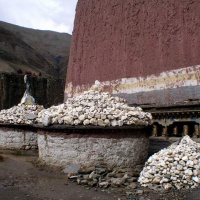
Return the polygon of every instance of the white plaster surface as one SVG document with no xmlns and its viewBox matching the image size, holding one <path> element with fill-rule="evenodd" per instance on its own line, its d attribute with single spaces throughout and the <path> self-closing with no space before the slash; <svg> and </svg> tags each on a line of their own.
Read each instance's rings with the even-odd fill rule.
<svg viewBox="0 0 200 200">
<path fill-rule="evenodd" d="M 140 92 L 146 92 L 158 90 L 171 89 L 182 87 L 191 86 L 196 86 L 200 84 L 200 65 L 194 65 L 196 66 L 191 66 L 174 70 L 167 71 L 163 72 L 158 75 L 153 75 L 153 74 L 146 77 L 136 77 L 117 79 L 116 80 L 100 82 L 101 86 L 106 88 L 109 86 L 110 90 L 114 94 L 124 93 L 128 94 L 132 94 Z M 75 96 L 81 93 L 86 90 L 91 86 L 87 85 L 83 85 L 73 86 L 73 85 L 72 81 L 66 85 L 65 92 L 66 93 L 68 97 Z"/>
<path fill-rule="evenodd" d="M 27 150 L 32 149 L 36 149 L 37 147 L 37 133 L 28 131 L 25 131 L 3 130 L 0 129 L 0 149 L 25 149 Z"/>
<path fill-rule="evenodd" d="M 93 137 L 81 138 L 80 137 L 74 138 L 65 138 L 60 136 L 58 137 L 48 135 L 38 134 L 38 138 L 39 158 L 43 163 L 54 166 L 58 166 L 62 167 L 73 164 L 81 164 L 82 166 L 95 165 L 99 164 L 103 162 L 111 166 L 134 166 L 135 164 L 139 164 L 145 161 L 148 153 L 148 138 L 124 138 L 120 139 L 106 138 L 97 138 Z"/>
</svg>

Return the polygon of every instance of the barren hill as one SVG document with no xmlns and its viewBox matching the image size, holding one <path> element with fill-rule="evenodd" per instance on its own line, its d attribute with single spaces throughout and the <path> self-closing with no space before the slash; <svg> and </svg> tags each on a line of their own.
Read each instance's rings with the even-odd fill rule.
<svg viewBox="0 0 200 200">
<path fill-rule="evenodd" d="M 66 71 L 68 60 L 71 35 L 65 33 L 61 33 L 50 31 L 44 31 L 26 28 L 7 23 L 0 21 L 0 71 L 7 72 L 17 72 L 18 69 L 20 69 L 24 72 L 25 71 L 30 71 L 37 74 L 40 72 L 45 76 L 63 77 L 66 75 Z"/>
</svg>

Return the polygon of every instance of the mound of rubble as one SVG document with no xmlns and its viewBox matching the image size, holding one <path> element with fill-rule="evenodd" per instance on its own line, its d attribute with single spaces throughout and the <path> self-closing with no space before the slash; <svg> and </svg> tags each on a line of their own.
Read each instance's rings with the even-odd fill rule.
<svg viewBox="0 0 200 200">
<path fill-rule="evenodd" d="M 31 105 L 19 104 L 16 106 L 12 107 L 9 109 L 4 109 L 0 111 L 0 123 L 13 124 L 32 124 L 34 123 L 36 118 L 37 118 L 38 113 L 43 109 L 44 109 L 44 107 L 39 105 Z"/>
<path fill-rule="evenodd" d="M 179 144 L 172 144 L 169 148 L 164 149 L 150 157 L 146 163 L 144 168 L 140 175 L 138 180 L 141 185 L 153 189 L 157 190 L 162 189 L 168 190 L 172 188 L 181 189 L 185 189 L 196 188 L 200 182 L 200 145 L 192 140 L 191 140 L 189 136 L 185 136 L 180 142 Z"/>
<path fill-rule="evenodd" d="M 57 106 L 53 106 L 47 109 L 42 110 L 38 115 L 38 123 L 42 123 L 46 126 L 53 124 L 78 125 L 85 125 L 104 126 L 102 127 L 109 126 L 137 125 L 148 125 L 151 121 L 152 117 L 150 113 L 143 112 L 140 107 L 130 107 L 126 104 L 124 99 L 117 97 L 113 97 L 108 94 L 110 93 L 102 92 L 98 91 L 98 88 L 93 87 L 88 91 L 86 91 L 82 94 L 73 98 L 68 98 L 65 103 Z"/>
<path fill-rule="evenodd" d="M 124 168 L 126 167 L 120 168 L 114 168 L 112 169 L 104 165 L 101 165 L 97 166 L 93 166 L 80 168 L 77 172 L 78 173 L 68 173 L 71 171 L 68 169 L 64 172 L 69 174 L 68 175 L 68 179 L 74 182 L 77 182 L 77 184 L 92 187 L 98 187 L 103 188 L 114 187 L 112 188 L 120 187 L 128 189 L 133 189 L 137 188 L 137 181 L 139 174 L 143 167 L 142 165 L 138 165 L 133 168 Z"/>
</svg>

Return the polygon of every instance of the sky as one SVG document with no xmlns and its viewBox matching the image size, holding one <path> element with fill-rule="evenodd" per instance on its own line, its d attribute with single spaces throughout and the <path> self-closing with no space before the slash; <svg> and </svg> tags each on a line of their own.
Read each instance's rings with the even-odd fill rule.
<svg viewBox="0 0 200 200">
<path fill-rule="evenodd" d="M 76 6 L 78 0 L 0 0 L 0 21 L 2 21 L 21 26 L 29 28 L 44 30 L 50 30 L 58 32 L 63 32 L 71 34 L 72 33 L 75 14 L 75 10 Z"/>
</svg>

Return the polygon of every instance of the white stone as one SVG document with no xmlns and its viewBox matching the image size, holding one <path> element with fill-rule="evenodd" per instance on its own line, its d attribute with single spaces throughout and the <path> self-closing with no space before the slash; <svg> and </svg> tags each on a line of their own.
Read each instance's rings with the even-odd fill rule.
<svg viewBox="0 0 200 200">
<path fill-rule="evenodd" d="M 52 120 L 53 119 L 49 116 L 51 115 L 44 115 L 42 118 L 42 124 L 45 126 L 49 126 L 51 124 Z"/>
<path fill-rule="evenodd" d="M 173 186 L 169 183 L 168 183 L 164 185 L 164 189 L 166 190 L 170 190 L 172 187 Z"/>
<path fill-rule="evenodd" d="M 102 119 L 98 119 L 97 122 L 99 126 L 106 126 L 106 125 Z"/>
<path fill-rule="evenodd" d="M 196 176 L 191 178 L 193 179 L 191 180 L 193 180 L 197 183 L 200 183 L 200 179 Z"/>
<path fill-rule="evenodd" d="M 194 162 L 191 160 L 189 160 L 186 162 L 186 166 L 191 167 L 195 166 L 194 165 Z"/>
<path fill-rule="evenodd" d="M 83 121 L 83 125 L 84 125 L 86 126 L 90 124 L 90 120 L 86 119 Z"/>
<path fill-rule="evenodd" d="M 99 183 L 99 187 L 106 188 L 108 187 L 109 183 L 110 182 L 105 182 L 107 181 Z"/>
<path fill-rule="evenodd" d="M 85 119 L 85 115 L 81 115 L 77 118 L 81 121 L 84 121 Z"/>
<path fill-rule="evenodd" d="M 183 171 L 183 166 L 181 165 L 177 165 L 177 170 L 181 171 L 182 169 Z"/>
<path fill-rule="evenodd" d="M 111 126 L 118 126 L 118 124 L 116 120 L 112 120 L 111 122 Z"/>
<path fill-rule="evenodd" d="M 185 156 L 181 159 L 184 161 L 188 161 L 188 156 Z"/>
<path fill-rule="evenodd" d="M 199 162 L 197 160 L 200 156 L 200 144 L 193 141 L 188 136 L 184 136 L 179 144 L 173 144 L 166 149 L 164 149 L 150 157 L 146 163 L 144 168 L 140 175 L 138 180 L 142 186 L 146 186 L 151 188 L 155 185 L 160 187 L 164 189 L 169 189 L 173 187 L 177 189 L 186 188 L 197 188 L 199 181 L 200 169 L 200 165 L 195 164 Z M 156 178 L 148 177 L 148 172 Z M 169 183 L 171 185 L 165 185 Z"/>
<path fill-rule="evenodd" d="M 191 176 L 193 175 L 192 170 L 188 169 L 184 171 L 186 175 Z"/>
</svg>

